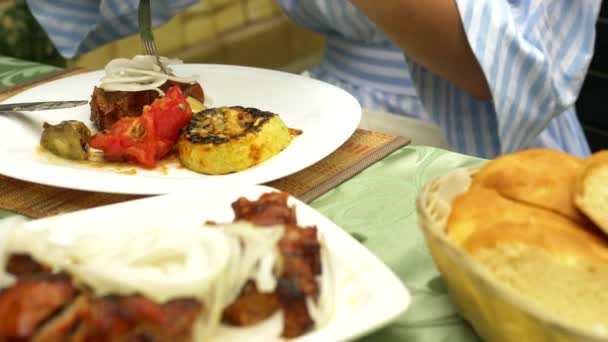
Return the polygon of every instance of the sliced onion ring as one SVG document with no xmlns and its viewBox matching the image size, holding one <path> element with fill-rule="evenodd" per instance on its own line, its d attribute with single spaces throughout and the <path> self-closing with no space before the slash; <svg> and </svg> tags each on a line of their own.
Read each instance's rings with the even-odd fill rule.
<svg viewBox="0 0 608 342">
<path fill-rule="evenodd" d="M 100 82 L 99 87 L 107 91 L 127 91 L 131 92 L 149 90 L 155 90 L 161 94 L 164 94 L 159 87 L 169 80 L 180 83 L 195 83 L 198 79 L 197 75 L 185 77 L 175 76 L 168 64 L 181 64 L 180 60 L 161 57 L 160 60 L 163 67 L 169 73 L 164 73 L 156 63 L 156 59 L 154 56 L 142 55 L 136 55 L 133 59 L 119 58 L 113 60 L 108 63 L 105 68 L 105 75 Z"/>
</svg>

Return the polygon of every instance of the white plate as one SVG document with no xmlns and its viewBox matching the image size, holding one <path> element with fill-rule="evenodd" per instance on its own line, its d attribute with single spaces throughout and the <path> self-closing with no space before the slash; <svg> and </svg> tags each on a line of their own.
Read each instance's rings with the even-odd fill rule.
<svg viewBox="0 0 608 342">
<path fill-rule="evenodd" d="M 297 75 L 269 70 L 235 66 L 217 65 L 186 64 L 172 66 L 177 75 L 198 75 L 207 98 L 205 102 L 208 106 L 241 105 L 278 113 L 289 127 L 303 130 L 303 134 L 298 137 L 282 152 L 256 167 L 230 175 L 210 176 L 194 173 L 180 166 L 175 162 L 167 167 L 154 170 L 145 170 L 128 165 L 96 167 L 87 164 L 67 161 L 50 157 L 48 153 L 41 153 L 38 147 L 43 122 L 56 123 L 68 119 L 77 119 L 92 127 L 89 117 L 90 110 L 88 105 L 76 108 L 34 112 L 28 112 L 25 116 L 15 115 L 0 115 L 0 174 L 28 181 L 61 187 L 93 191 L 135 194 L 162 194 L 212 184 L 260 184 L 292 174 L 320 160 L 335 150 L 350 137 L 358 125 L 361 117 L 361 107 L 355 98 L 341 89 L 320 81 Z M 94 87 L 103 75 L 103 71 L 96 71 L 50 82 L 23 92 L 5 101 L 6 103 L 60 100 L 89 100 Z"/>
<path fill-rule="evenodd" d="M 289 204 L 296 206 L 298 222 L 302 225 L 316 225 L 324 235 L 335 274 L 335 290 L 337 294 L 334 315 L 328 324 L 292 341 L 340 341 L 354 339 L 390 323 L 408 308 L 410 301 L 409 293 L 402 283 L 380 260 L 346 232 L 316 211 L 297 199 L 290 197 Z M 32 229 L 52 228 L 51 239 L 69 238 L 71 232 L 76 234 L 111 229 L 117 232 L 131 227 L 145 225 L 171 224 L 178 235 L 180 225 L 175 224 L 176 220 L 184 225 L 199 224 L 208 220 L 219 222 L 232 221 L 233 213 L 230 204 L 240 196 L 244 196 L 250 199 L 257 199 L 262 193 L 275 190 L 264 186 L 252 186 L 243 188 L 229 187 L 217 188 L 213 187 L 203 194 L 177 193 L 117 204 L 29 222 L 28 227 Z M 254 336 L 261 341 L 279 340 L 281 314 L 268 321 L 249 328 L 229 328 L 222 325 L 214 340 L 221 341 L 248 341 Z"/>
</svg>

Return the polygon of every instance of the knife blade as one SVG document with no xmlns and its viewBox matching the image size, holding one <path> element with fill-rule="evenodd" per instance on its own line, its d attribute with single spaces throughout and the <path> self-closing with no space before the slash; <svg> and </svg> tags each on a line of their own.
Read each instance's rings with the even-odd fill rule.
<svg viewBox="0 0 608 342">
<path fill-rule="evenodd" d="M 84 105 L 88 103 L 88 101 L 46 101 L 44 102 L 34 102 L 20 103 L 0 104 L 0 112 L 34 111 L 70 108 L 79 106 Z"/>
</svg>

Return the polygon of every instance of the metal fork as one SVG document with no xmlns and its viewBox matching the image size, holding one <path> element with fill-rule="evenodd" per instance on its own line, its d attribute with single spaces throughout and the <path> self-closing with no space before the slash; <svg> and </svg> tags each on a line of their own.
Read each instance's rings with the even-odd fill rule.
<svg viewBox="0 0 608 342">
<path fill-rule="evenodd" d="M 154 56 L 156 60 L 157 64 L 160 68 L 165 74 L 170 74 L 163 66 L 160 60 L 157 50 L 152 30 L 151 19 L 151 9 L 150 0 L 139 0 L 138 15 L 139 31 L 146 54 Z"/>
</svg>

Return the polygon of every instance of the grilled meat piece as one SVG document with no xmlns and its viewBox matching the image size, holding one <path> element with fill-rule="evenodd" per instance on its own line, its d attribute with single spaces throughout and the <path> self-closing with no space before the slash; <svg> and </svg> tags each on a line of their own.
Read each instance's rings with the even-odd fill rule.
<svg viewBox="0 0 608 342">
<path fill-rule="evenodd" d="M 277 114 L 256 109 L 234 106 L 228 107 L 210 108 L 194 114 L 189 123 L 185 126 L 177 144 L 179 158 L 183 165 L 196 172 L 207 174 L 224 174 L 241 171 L 258 164 L 277 154 L 289 145 L 292 139 L 289 129 Z"/>
<path fill-rule="evenodd" d="M 282 336 L 286 338 L 295 338 L 305 333 L 313 328 L 314 324 L 308 312 L 306 304 L 306 297 L 302 296 L 302 297 L 295 298 L 287 296 L 280 296 L 281 300 L 281 305 L 283 312 L 284 322 Z"/>
<path fill-rule="evenodd" d="M 280 224 L 286 225 L 286 230 L 283 238 L 279 241 L 279 246 L 283 256 L 305 256 L 300 260 L 310 265 L 312 272 L 316 275 L 321 273 L 320 253 L 320 247 L 317 237 L 317 231 L 316 227 L 310 227 L 302 228 L 297 225 L 297 218 L 295 206 L 288 206 L 287 202 L 289 194 L 283 192 L 269 192 L 261 195 L 258 200 L 251 201 L 244 197 L 238 199 L 232 203 L 232 208 L 235 214 L 234 221 L 244 220 L 260 226 L 270 226 Z M 295 270 L 299 267 L 292 267 Z M 283 262 L 289 262 L 288 259 Z"/>
<path fill-rule="evenodd" d="M 263 293 L 259 292 L 254 282 L 249 281 L 243 288 L 238 298 L 223 311 L 223 321 L 227 323 L 239 326 L 245 326 L 255 324 L 268 318 L 281 307 L 276 292 L 268 293 Z"/>
<path fill-rule="evenodd" d="M 49 319 L 66 304 L 72 301 L 77 292 L 71 283 L 69 277 L 62 275 L 40 274 L 21 279 L 14 285 L 0 292 L 0 337 L 0 341 L 16 339 L 30 339 L 42 323 Z"/>
<path fill-rule="evenodd" d="M 7 272 L 19 278 L 22 277 L 31 276 L 42 273 L 47 272 L 49 269 L 38 263 L 28 255 L 22 254 L 14 254 L 9 257 L 6 268 Z"/>
<path fill-rule="evenodd" d="M 244 220 L 260 226 L 266 226 L 278 224 L 293 225 L 297 225 L 297 220 L 295 208 L 287 205 L 288 194 L 284 192 L 270 192 L 261 195 L 257 201 L 251 201 L 244 197 L 241 197 L 232 203 L 232 208 L 235 214 L 235 221 Z"/>
<path fill-rule="evenodd" d="M 39 342 L 64 340 L 93 342 L 116 341 L 148 341 L 171 342 L 191 341 L 194 323 L 201 310 L 201 305 L 195 300 L 184 299 L 176 300 L 160 305 L 152 302 L 141 296 L 129 296 L 125 297 L 113 296 L 97 299 L 93 299 L 86 296 L 81 296 L 44 326 L 35 337 Z"/>
<path fill-rule="evenodd" d="M 99 130 L 102 131 L 110 128 L 114 122 L 124 116 L 141 116 L 144 105 L 149 105 L 159 96 L 158 92 L 151 90 L 131 92 L 115 91 L 106 91 L 95 86 L 90 103 L 91 111 L 90 119 Z M 190 96 L 201 102 L 204 102 L 204 93 L 202 88 L 199 83 L 186 84 L 168 81 L 160 87 L 165 92 L 173 85 L 178 84 L 186 98 Z"/>
<path fill-rule="evenodd" d="M 288 338 L 297 337 L 312 328 L 313 323 L 306 306 L 306 297 L 316 298 L 320 292 L 314 275 L 321 274 L 320 253 L 320 246 L 316 236 L 316 227 L 302 228 L 295 226 L 286 226 L 285 234 L 279 242 L 279 249 L 283 258 L 284 270 L 277 287 L 277 291 L 284 314 L 283 336 Z"/>
<path fill-rule="evenodd" d="M 87 341 L 165 341 L 170 342 L 191 341 L 193 324 L 202 309 L 202 305 L 195 300 L 187 299 L 174 300 L 161 305 L 155 303 L 141 296 L 130 296 L 126 297 L 111 296 L 98 299 L 91 299 L 90 316 L 84 323 Z"/>
<path fill-rule="evenodd" d="M 283 192 L 264 193 L 257 201 L 251 201 L 243 197 L 232 203 L 235 214 L 235 220 L 245 220 L 261 226 L 270 226 L 282 223 L 286 229 L 283 237 L 279 242 L 279 248 L 283 261 L 283 272 L 280 276 L 277 287 L 275 291 L 284 315 L 283 337 L 290 338 L 299 336 L 312 328 L 313 323 L 306 306 L 306 300 L 308 296 L 315 298 L 319 295 L 319 290 L 315 276 L 321 273 L 320 250 L 316 227 L 310 227 L 304 228 L 297 225 L 295 207 L 289 207 L 287 203 L 288 194 Z M 239 309 L 243 311 L 247 308 L 235 308 L 231 314 L 237 316 L 247 314 L 240 312 L 233 312 Z M 271 302 L 262 302 L 261 305 L 270 306 Z"/>
<path fill-rule="evenodd" d="M 141 296 L 111 296 L 100 298 L 94 298 L 88 293 L 74 287 L 69 276 L 52 274 L 29 256 L 18 254 L 9 257 L 8 271 L 18 277 L 18 281 L 10 287 L 0 291 L 0 341 L 21 340 L 30 340 L 36 342 L 75 341 L 157 341 L 178 342 L 191 340 L 193 324 L 202 309 L 202 305 L 197 301 L 192 299 L 177 299 L 164 304 L 157 304 Z"/>
<path fill-rule="evenodd" d="M 86 341 L 86 335 L 84 330 L 79 328 L 83 327 L 82 320 L 87 318 L 89 314 L 89 302 L 86 296 L 81 295 L 65 306 L 59 312 L 55 314 L 40 327 L 32 339 L 32 342 L 42 342 L 65 341 L 75 342 L 80 341 Z"/>
<path fill-rule="evenodd" d="M 286 226 L 286 230 L 283 237 L 279 242 L 279 249 L 283 258 L 284 270 L 283 276 L 292 279 L 301 290 L 308 295 L 317 295 L 318 290 L 316 282 L 313 277 L 321 273 L 320 246 L 317 236 L 317 231 L 316 227 L 303 228 L 295 226 Z"/>
</svg>

